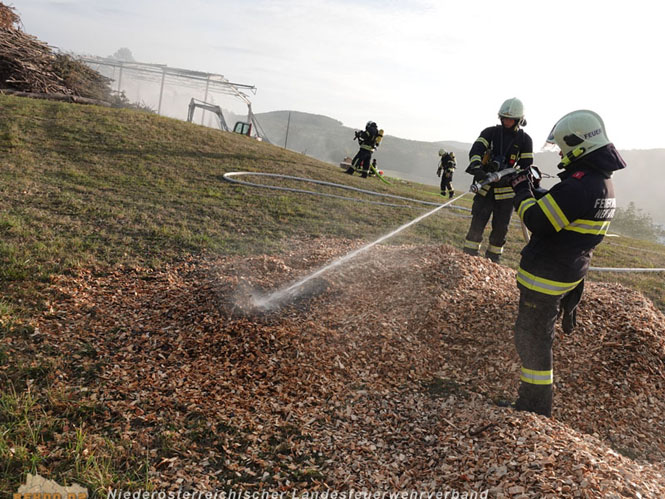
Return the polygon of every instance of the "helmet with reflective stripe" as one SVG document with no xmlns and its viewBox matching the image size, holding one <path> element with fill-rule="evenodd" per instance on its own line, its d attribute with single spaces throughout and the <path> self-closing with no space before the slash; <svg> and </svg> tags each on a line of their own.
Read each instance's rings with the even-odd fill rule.
<svg viewBox="0 0 665 499">
<path fill-rule="evenodd" d="M 378 128 L 377 124 L 376 123 L 372 121 L 367 121 L 365 129 L 368 130 L 370 129 L 368 128 Z"/>
<path fill-rule="evenodd" d="M 523 104 L 520 99 L 515 98 L 511 98 L 504 101 L 499 110 L 498 115 L 501 118 L 508 118 L 516 120 L 517 122 L 521 121 L 524 117 L 524 109 Z"/>
<path fill-rule="evenodd" d="M 555 124 L 547 139 L 547 144 L 555 145 L 559 147 L 562 153 L 562 160 L 560 167 L 566 167 L 572 162 L 610 143 L 607 136 L 603 120 L 597 113 L 589 110 L 576 110 L 565 115 Z"/>
</svg>

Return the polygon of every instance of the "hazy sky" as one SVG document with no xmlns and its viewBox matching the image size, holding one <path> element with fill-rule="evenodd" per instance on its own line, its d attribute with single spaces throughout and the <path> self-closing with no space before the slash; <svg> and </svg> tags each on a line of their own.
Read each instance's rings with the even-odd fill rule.
<svg viewBox="0 0 665 499">
<path fill-rule="evenodd" d="M 416 140 L 473 142 L 483 128 L 495 124 L 498 108 L 504 99 L 516 96 L 524 101 L 529 132 L 538 151 L 556 120 L 573 109 L 594 109 L 604 118 L 609 137 L 621 149 L 665 147 L 661 48 L 665 47 L 665 31 L 662 27 L 662 8 L 656 0 L 613 1 L 461 0 L 352 0 L 113 0 L 16 0 L 12 4 L 23 20 L 25 31 L 62 50 L 108 57 L 122 47 L 129 48 L 137 61 L 223 74 L 229 81 L 256 85 L 257 93 L 252 98 L 254 112 L 293 110 L 330 116 L 353 128 L 362 128 L 367 120 L 375 120 L 386 134 Z"/>
</svg>

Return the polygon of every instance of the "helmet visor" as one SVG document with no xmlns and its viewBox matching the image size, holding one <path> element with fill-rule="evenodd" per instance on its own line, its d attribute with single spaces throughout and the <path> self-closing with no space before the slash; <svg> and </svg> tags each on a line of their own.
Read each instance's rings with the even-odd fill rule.
<svg viewBox="0 0 665 499">
<path fill-rule="evenodd" d="M 560 148 L 556 143 L 554 134 L 556 127 L 557 123 L 553 127 L 541 149 L 542 152 L 559 152 Z"/>
</svg>

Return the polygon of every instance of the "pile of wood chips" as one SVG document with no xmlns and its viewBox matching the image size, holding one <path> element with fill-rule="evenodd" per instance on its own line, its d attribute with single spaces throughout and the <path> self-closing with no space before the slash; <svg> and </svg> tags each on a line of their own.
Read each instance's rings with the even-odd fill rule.
<svg viewBox="0 0 665 499">
<path fill-rule="evenodd" d="M 108 99 L 110 95 L 108 84 L 110 80 L 82 63 L 66 54 L 54 52 L 50 46 L 35 37 L 20 30 L 20 19 L 12 7 L 7 6 L 0 2 L 0 91 L 19 95 L 34 94 L 42 96 L 70 96 L 69 100 L 88 103 L 87 99 Z"/>
<path fill-rule="evenodd" d="M 0 1 L 0 28 L 9 29 L 18 29 L 21 21 L 19 16 L 15 12 L 13 7 L 4 4 Z"/>
<path fill-rule="evenodd" d="M 294 242 L 292 251 L 276 256 L 199 258 L 156 271 L 123 268 L 105 276 L 87 272 L 54 280 L 51 307 L 37 322 L 38 360 L 47 354 L 62 359 L 51 380 L 54 389 L 99 408 L 85 429 L 88 435 L 121 437 L 136 455 L 149 456 L 151 483 L 170 490 L 241 488 L 276 490 L 456 491 L 460 494 L 487 491 L 493 497 L 665 497 L 665 318 L 641 295 L 619 285 L 588 283 L 579 313 L 580 324 L 574 333 L 565 336 L 557 325 L 554 417 L 550 419 L 497 406 L 498 399 L 515 398 L 520 367 L 511 336 L 518 300 L 514 271 L 447 246 L 385 246 L 374 248 L 304 284 L 302 293 L 277 307 L 273 293 L 346 254 L 359 244 L 348 240 L 316 239 Z"/>
</svg>

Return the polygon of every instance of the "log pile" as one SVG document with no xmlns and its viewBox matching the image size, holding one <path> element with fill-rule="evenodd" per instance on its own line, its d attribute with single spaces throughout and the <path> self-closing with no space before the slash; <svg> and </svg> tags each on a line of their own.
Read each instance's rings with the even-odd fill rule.
<svg viewBox="0 0 665 499">
<path fill-rule="evenodd" d="M 120 268 L 108 274 L 83 269 L 79 275 L 57 277 L 50 286 L 52 299 L 26 344 L 8 337 L 0 345 L 9 356 L 57 366 L 46 381 L 54 392 L 65 394 L 62 411 L 74 403 L 97 408 L 86 424 L 88 453 L 111 456 L 103 438 L 110 434 L 123 441 L 122 449 L 149 460 L 149 480 L 157 489 L 248 488 L 271 490 L 368 490 L 489 492 L 489 497 L 665 497 L 665 318 L 643 296 L 619 285 L 588 283 L 579 313 L 580 324 L 574 334 L 563 336 L 557 325 L 554 417 L 549 419 L 496 406 L 497 399 L 515 397 L 520 365 L 511 339 L 518 301 L 514 271 L 447 246 L 382 246 L 316 279 L 306 296 L 268 314 L 259 314 L 250 306 L 257 291 L 271 292 L 317 269 L 358 246 L 350 240 L 295 240 L 292 250 L 276 256 L 194 258 L 160 270 Z M 44 462 L 56 465 L 68 438 L 74 438 L 74 427 L 66 427 L 59 439 L 43 446 Z"/>
<path fill-rule="evenodd" d="M 0 3 L 0 91 L 21 95 L 32 94 L 43 97 L 52 96 L 65 96 L 72 100 L 79 98 L 83 103 L 87 99 L 109 101 L 110 95 L 109 80 L 79 61 L 68 55 L 54 51 L 50 46 L 35 37 L 20 30 L 20 18 L 12 8 Z"/>
</svg>

